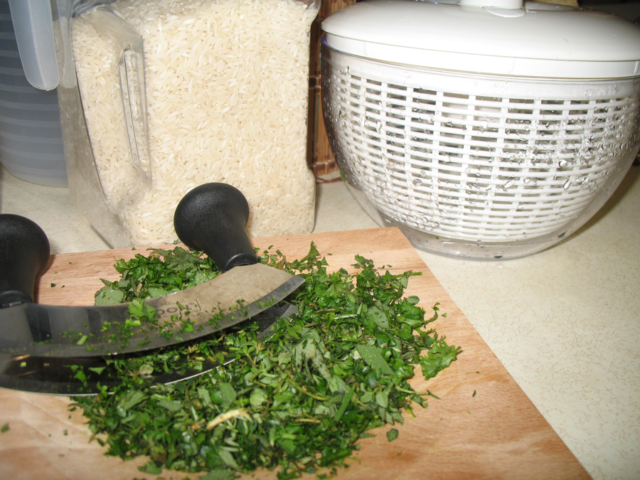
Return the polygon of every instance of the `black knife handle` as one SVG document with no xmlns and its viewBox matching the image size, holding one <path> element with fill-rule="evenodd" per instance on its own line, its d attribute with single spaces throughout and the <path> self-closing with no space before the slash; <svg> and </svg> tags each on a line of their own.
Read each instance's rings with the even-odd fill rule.
<svg viewBox="0 0 640 480">
<path fill-rule="evenodd" d="M 28 302 L 33 302 L 35 281 L 44 271 L 49 261 L 50 245 L 45 232 L 34 222 L 22 216 L 10 214 L 0 214 L 0 308 L 3 308 Z"/>
<path fill-rule="evenodd" d="M 174 227 L 179 238 L 188 247 L 206 253 L 223 271 L 227 271 L 236 266 L 256 264 L 258 260 L 245 230 L 249 215 L 249 206 L 245 197 L 236 187 L 223 183 L 208 183 L 196 187 L 186 194 L 177 206 L 174 217 Z"/>
</svg>

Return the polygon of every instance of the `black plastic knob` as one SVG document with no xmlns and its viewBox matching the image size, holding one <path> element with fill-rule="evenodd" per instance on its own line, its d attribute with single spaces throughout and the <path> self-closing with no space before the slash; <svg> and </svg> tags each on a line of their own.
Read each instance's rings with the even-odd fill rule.
<svg viewBox="0 0 640 480">
<path fill-rule="evenodd" d="M 198 186 L 186 194 L 177 206 L 174 217 L 174 227 L 179 238 L 187 247 L 206 253 L 224 272 L 237 266 L 255 264 L 258 260 L 246 232 L 246 225 L 249 218 L 249 205 L 244 195 L 236 187 L 223 183 L 209 183 Z"/>
<path fill-rule="evenodd" d="M 0 214 L 0 309 L 28 302 L 33 302 L 36 279 L 44 272 L 49 261 L 50 245 L 45 232 L 34 222 L 22 216 L 10 214 Z"/>
</svg>

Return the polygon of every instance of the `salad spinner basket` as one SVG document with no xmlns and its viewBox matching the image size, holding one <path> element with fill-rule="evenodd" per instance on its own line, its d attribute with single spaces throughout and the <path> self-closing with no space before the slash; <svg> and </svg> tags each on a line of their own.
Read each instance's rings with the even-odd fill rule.
<svg viewBox="0 0 640 480">
<path fill-rule="evenodd" d="M 612 15 L 572 7 L 507 0 L 468 0 L 456 4 L 398 1 L 365 1 L 331 15 L 323 24 L 323 112 L 332 148 L 349 189 L 369 214 L 381 225 L 399 227 L 416 247 L 443 255 L 481 259 L 508 259 L 532 254 L 554 245 L 584 224 L 606 201 L 624 177 L 640 146 L 640 28 Z"/>
</svg>

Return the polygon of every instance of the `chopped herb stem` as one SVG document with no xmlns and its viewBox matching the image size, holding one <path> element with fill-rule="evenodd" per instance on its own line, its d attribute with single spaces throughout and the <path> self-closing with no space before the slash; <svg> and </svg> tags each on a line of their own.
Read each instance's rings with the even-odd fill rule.
<svg viewBox="0 0 640 480">
<path fill-rule="evenodd" d="M 334 417 L 334 421 L 338 422 L 344 414 L 353 396 L 355 389 L 351 386 L 348 391 L 345 395 L 339 409 Z"/>
</svg>

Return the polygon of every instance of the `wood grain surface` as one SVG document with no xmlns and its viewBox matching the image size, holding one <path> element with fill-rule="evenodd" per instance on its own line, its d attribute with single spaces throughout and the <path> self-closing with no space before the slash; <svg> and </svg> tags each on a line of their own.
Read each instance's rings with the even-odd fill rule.
<svg viewBox="0 0 640 480">
<path fill-rule="evenodd" d="M 420 296 L 422 307 L 429 311 L 436 302 L 440 302 L 440 312 L 448 315 L 436 322 L 434 328 L 450 342 L 463 348 L 458 360 L 435 378 L 427 381 L 417 376 L 410 382 L 419 392 L 429 390 L 441 399 L 430 398 L 426 410 L 416 406 L 414 419 L 405 414 L 405 424 L 396 427 L 401 432 L 397 440 L 388 443 L 385 433 L 389 427 L 377 429 L 377 437 L 361 440 L 362 448 L 349 463 L 349 468 L 339 470 L 337 478 L 342 479 L 576 479 L 590 478 L 588 474 L 508 373 L 455 304 L 399 230 L 393 229 L 367 230 L 255 239 L 253 244 L 264 249 L 272 245 L 291 259 L 305 256 L 312 240 L 327 259 L 331 269 L 345 268 L 353 271 L 354 255 L 359 254 L 374 260 L 377 266 L 389 265 L 392 272 L 399 273 L 409 270 L 423 274 L 411 278 L 407 294 Z M 0 425 L 9 424 L 10 430 L 0 434 L 0 478 L 13 480 L 24 479 L 150 479 L 156 476 L 140 473 L 136 468 L 146 462 L 145 457 L 125 462 L 120 459 L 103 455 L 105 450 L 91 439 L 80 411 L 69 412 L 69 398 L 0 389 Z M 112 266 L 116 259 L 130 257 L 145 250 L 124 249 L 52 256 L 48 270 L 38 284 L 38 303 L 73 305 L 93 304 L 93 293 L 102 285 L 99 278 L 114 279 L 118 276 Z M 189 477 L 179 472 L 164 471 L 159 478 L 168 479 L 198 478 L 202 474 Z M 275 472 L 258 471 L 251 478 L 276 478 Z"/>
</svg>

